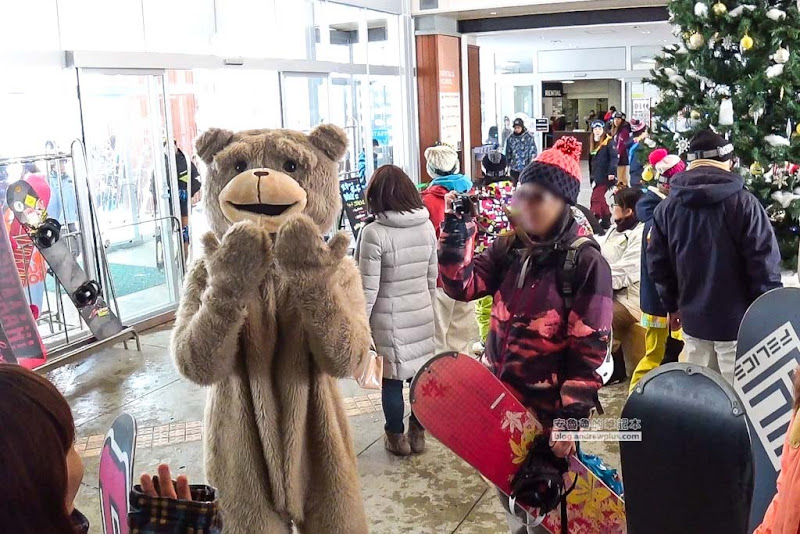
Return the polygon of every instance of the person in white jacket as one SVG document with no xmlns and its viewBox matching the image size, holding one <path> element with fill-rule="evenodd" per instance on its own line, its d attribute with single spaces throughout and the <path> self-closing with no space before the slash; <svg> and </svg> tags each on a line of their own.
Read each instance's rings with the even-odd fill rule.
<svg viewBox="0 0 800 534">
<path fill-rule="evenodd" d="M 436 283 L 438 275 L 437 242 L 434 228 L 413 182 L 398 166 L 384 165 L 374 173 L 366 190 L 367 209 L 374 219 L 361 230 L 356 255 L 366 297 L 366 304 L 376 350 L 384 361 L 384 376 L 382 386 L 382 405 L 385 417 L 385 449 L 399 456 L 423 452 L 425 445 L 425 432 L 412 412 L 409 421 L 408 436 L 404 435 L 404 412 L 403 387 L 434 354 L 434 318 L 433 303 L 436 297 Z"/>
<path fill-rule="evenodd" d="M 627 374 L 622 346 L 634 332 L 641 318 L 641 311 L 639 303 L 643 225 L 637 218 L 635 208 L 643 193 L 639 188 L 625 188 L 616 192 L 613 197 L 612 213 L 616 226 L 610 231 L 601 247 L 603 255 L 610 265 L 614 292 L 614 313 L 612 327 L 613 335 L 612 354 L 614 358 L 614 372 L 608 384 L 622 382 L 627 378 Z M 632 358 L 637 355 L 627 355 Z"/>
</svg>

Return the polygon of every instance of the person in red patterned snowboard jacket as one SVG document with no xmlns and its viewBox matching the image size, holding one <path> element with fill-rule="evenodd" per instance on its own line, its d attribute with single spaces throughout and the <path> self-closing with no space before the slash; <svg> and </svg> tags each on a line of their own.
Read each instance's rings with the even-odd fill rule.
<svg viewBox="0 0 800 534">
<path fill-rule="evenodd" d="M 439 268 L 444 290 L 452 299 L 470 301 L 491 295 L 493 299 L 490 329 L 485 354 L 493 371 L 548 430 L 555 418 L 587 418 L 592 409 L 599 406 L 597 392 L 603 382 L 597 371 L 605 357 L 611 331 L 613 300 L 610 268 L 592 237 L 583 237 L 570 209 L 576 202 L 580 186 L 580 142 L 569 137 L 560 140 L 523 170 L 515 196 L 514 235 L 497 238 L 484 252 L 475 254 L 476 221 L 470 216 L 456 216 L 451 205 L 456 193 L 447 194 L 447 211 L 439 239 Z M 565 259 L 570 252 L 574 253 L 570 278 L 570 295 L 563 295 Z M 561 457 L 573 451 L 574 443 L 557 442 L 552 449 Z"/>
</svg>

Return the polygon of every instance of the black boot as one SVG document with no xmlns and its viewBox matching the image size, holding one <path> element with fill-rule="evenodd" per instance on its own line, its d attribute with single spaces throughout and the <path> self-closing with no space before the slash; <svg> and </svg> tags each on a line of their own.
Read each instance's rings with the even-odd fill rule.
<svg viewBox="0 0 800 534">
<path fill-rule="evenodd" d="M 614 364 L 614 370 L 611 377 L 606 385 L 612 385 L 621 383 L 628 379 L 623 352 L 621 347 L 612 353 Z"/>
<path fill-rule="evenodd" d="M 610 215 L 606 215 L 602 217 L 600 222 L 602 227 L 604 230 L 608 230 L 610 228 L 611 224 L 610 219 Z"/>
</svg>

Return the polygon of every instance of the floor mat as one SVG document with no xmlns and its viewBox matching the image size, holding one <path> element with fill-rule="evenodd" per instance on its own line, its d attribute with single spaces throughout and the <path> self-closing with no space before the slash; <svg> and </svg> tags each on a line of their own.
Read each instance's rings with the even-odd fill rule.
<svg viewBox="0 0 800 534">
<path fill-rule="evenodd" d="M 110 263 L 110 270 L 114 285 L 116 296 L 119 298 L 161 285 L 166 284 L 166 277 L 164 272 L 154 267 L 130 265 L 126 264 Z M 47 276 L 47 289 L 50 291 L 55 291 L 55 281 L 51 276 Z"/>
</svg>

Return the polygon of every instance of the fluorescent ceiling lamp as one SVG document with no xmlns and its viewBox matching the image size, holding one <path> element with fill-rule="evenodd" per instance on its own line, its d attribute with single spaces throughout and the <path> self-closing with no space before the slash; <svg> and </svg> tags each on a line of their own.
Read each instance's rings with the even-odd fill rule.
<svg viewBox="0 0 800 534">
<path fill-rule="evenodd" d="M 651 65 L 656 63 L 656 59 L 655 58 L 651 58 L 647 57 L 649 58 L 643 58 L 639 59 L 639 63 L 647 64 L 651 64 Z"/>
<path fill-rule="evenodd" d="M 608 28 L 596 28 L 598 29 L 585 30 L 585 33 L 593 35 L 598 35 L 611 34 L 616 33 L 616 31 L 612 29 Z"/>
<path fill-rule="evenodd" d="M 560 83 L 565 84 L 572 84 L 576 83 L 572 80 L 565 80 L 560 82 Z"/>
</svg>

